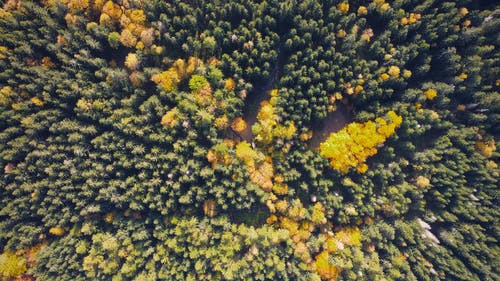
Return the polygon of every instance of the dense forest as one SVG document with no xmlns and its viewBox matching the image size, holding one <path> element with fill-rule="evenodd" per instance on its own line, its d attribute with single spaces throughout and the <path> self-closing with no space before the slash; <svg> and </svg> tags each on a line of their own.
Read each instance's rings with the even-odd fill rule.
<svg viewBox="0 0 500 281">
<path fill-rule="evenodd" d="M 249 0 L 231 1 L 209 0 L 0 0 L 0 281 L 165 280 L 500 280 L 499 154 L 496 150 L 500 129 L 500 4 L 486 0 Z"/>
</svg>

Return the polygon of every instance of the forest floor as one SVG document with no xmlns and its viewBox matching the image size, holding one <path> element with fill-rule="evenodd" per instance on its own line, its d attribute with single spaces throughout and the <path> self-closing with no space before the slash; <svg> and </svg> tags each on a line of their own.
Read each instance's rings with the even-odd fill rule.
<svg viewBox="0 0 500 281">
<path fill-rule="evenodd" d="M 270 98 L 270 92 L 281 75 L 284 64 L 283 59 L 280 54 L 277 65 L 273 69 L 271 73 L 271 78 L 265 84 L 255 87 L 248 96 L 246 102 L 243 114 L 243 118 L 247 124 L 247 129 L 239 135 L 247 142 L 252 142 L 253 138 L 253 134 L 251 128 L 253 124 L 257 122 L 257 115 L 260 110 L 262 102 Z"/>
<path fill-rule="evenodd" d="M 261 106 L 260 105 L 262 102 L 269 99 L 270 91 L 272 90 L 275 80 L 276 79 L 272 79 L 264 85 L 254 90 L 252 95 L 248 98 L 247 103 L 245 107 L 243 118 L 247 123 L 247 127 L 245 131 L 240 134 L 242 138 L 248 142 L 252 142 L 253 134 L 251 128 L 253 124 L 257 122 L 257 116 Z"/>
<path fill-rule="evenodd" d="M 337 108 L 335 111 L 329 112 L 326 118 L 322 120 L 318 127 L 313 129 L 313 135 L 309 143 L 311 149 L 316 149 L 319 147 L 320 143 L 327 139 L 330 134 L 334 133 L 339 131 L 352 121 L 353 118 L 352 113 L 347 106 L 341 103 L 336 103 Z"/>
<path fill-rule="evenodd" d="M 277 63 L 270 74 L 271 78 L 265 83 L 259 86 L 256 86 L 250 93 L 247 98 L 243 114 L 243 118 L 247 124 L 246 130 L 239 134 L 242 139 L 250 143 L 253 141 L 253 134 L 251 128 L 257 121 L 257 115 L 260 110 L 262 102 L 270 98 L 270 92 L 282 75 L 285 59 L 282 52 L 280 52 Z M 336 105 L 337 109 L 333 112 L 329 112 L 326 118 L 322 120 L 313 129 L 313 135 L 309 143 L 310 149 L 317 149 L 320 143 L 324 141 L 331 134 L 339 131 L 352 121 L 353 115 L 348 105 L 338 102 Z"/>
</svg>

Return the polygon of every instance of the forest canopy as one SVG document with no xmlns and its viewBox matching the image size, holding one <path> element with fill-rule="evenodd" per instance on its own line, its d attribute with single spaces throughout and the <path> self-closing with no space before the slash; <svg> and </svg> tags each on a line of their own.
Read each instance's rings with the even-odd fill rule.
<svg viewBox="0 0 500 281">
<path fill-rule="evenodd" d="M 303 0 L 223 1 L 201 0 L 7 0 L 0 4 L 0 281 L 44 280 L 305 280 L 500 280 L 499 174 L 497 143 L 499 134 L 500 98 L 500 4 L 485 0 Z"/>
</svg>

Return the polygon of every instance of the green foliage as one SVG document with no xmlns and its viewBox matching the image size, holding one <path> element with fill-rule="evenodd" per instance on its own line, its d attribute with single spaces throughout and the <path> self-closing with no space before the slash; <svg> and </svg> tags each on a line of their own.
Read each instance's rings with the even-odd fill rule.
<svg viewBox="0 0 500 281">
<path fill-rule="evenodd" d="M 99 6 L 100 1 L 22 1 L 14 6 L 9 0 L 0 11 L 0 170 L 0 274 L 4 279 L 22 275 L 40 280 L 317 280 L 335 271 L 340 280 L 498 280 L 500 275 L 498 169 L 499 61 L 499 6 L 493 1 L 297 1 L 166 1 L 154 0 Z M 344 122 L 366 123 L 392 110 L 403 119 L 398 129 L 367 159 L 361 173 L 351 169 L 339 174 L 307 139 L 309 133 L 323 142 L 332 131 L 341 131 L 343 124 L 328 124 L 336 107 L 345 109 Z M 355 245 L 327 244 L 336 228 L 359 228 L 362 240 Z M 244 120 L 248 128 L 237 134 L 230 127 L 232 120 Z M 140 67 L 124 67 L 127 53 L 140 58 Z M 267 192 L 251 181 L 265 175 Z M 249 172 L 246 163 L 253 151 L 255 168 Z M 302 221 L 295 221 L 285 216 L 292 209 Z M 28 249 L 43 244 L 35 258 Z M 321 266 L 323 276 L 312 267 L 316 258 Z M 355 140 L 350 151 L 366 142 Z M 271 97 L 266 96 L 270 89 L 278 89 Z M 283 219 L 291 228 L 284 230 Z"/>
<path fill-rule="evenodd" d="M 189 81 L 189 86 L 190 90 L 195 91 L 196 91 L 208 84 L 208 82 L 205 77 L 196 74 L 192 76 Z"/>
</svg>

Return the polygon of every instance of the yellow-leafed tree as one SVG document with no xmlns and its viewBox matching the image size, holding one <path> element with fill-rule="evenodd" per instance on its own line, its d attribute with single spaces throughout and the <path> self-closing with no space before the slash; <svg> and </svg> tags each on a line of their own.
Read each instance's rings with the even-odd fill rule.
<svg viewBox="0 0 500 281">
<path fill-rule="evenodd" d="M 368 157 L 374 155 L 377 151 L 376 147 L 384 142 L 388 137 L 394 133 L 396 128 L 401 124 L 402 118 L 392 111 L 389 111 L 386 119 L 378 118 L 374 122 L 370 121 L 363 123 L 352 122 L 346 127 L 336 133 L 332 133 L 326 141 L 320 144 L 320 151 L 321 155 L 329 159 L 332 167 L 336 170 L 342 173 L 346 173 L 351 167 L 356 168 L 359 173 L 364 173 L 368 168 L 365 162 Z"/>
</svg>

